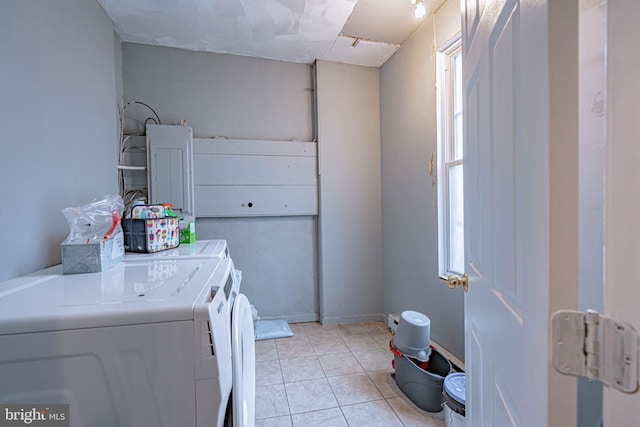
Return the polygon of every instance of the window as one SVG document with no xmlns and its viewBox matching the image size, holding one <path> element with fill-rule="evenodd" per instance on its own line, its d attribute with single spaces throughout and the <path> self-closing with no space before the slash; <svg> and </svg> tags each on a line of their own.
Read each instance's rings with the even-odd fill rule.
<svg viewBox="0 0 640 427">
<path fill-rule="evenodd" d="M 463 185 L 463 132 L 461 44 L 460 35 L 439 50 L 437 58 L 438 76 L 437 87 L 438 105 L 438 171 L 438 242 L 439 273 L 442 278 L 453 274 L 462 275 L 465 269 L 464 262 L 464 208 Z"/>
</svg>

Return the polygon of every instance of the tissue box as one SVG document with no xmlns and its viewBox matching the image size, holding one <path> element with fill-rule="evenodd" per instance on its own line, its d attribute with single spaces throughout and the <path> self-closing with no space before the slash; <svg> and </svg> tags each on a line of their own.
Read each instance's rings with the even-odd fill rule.
<svg viewBox="0 0 640 427">
<path fill-rule="evenodd" d="M 103 240 L 91 241 L 87 243 L 62 243 L 61 245 L 63 274 L 92 273 L 105 271 L 113 267 L 124 259 L 124 239 L 122 230 L 119 226 L 117 231 L 107 239 Z"/>
</svg>

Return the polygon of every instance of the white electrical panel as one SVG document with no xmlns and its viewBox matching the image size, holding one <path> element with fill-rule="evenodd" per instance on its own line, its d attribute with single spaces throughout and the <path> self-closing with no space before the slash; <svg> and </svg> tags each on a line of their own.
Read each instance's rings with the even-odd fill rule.
<svg viewBox="0 0 640 427">
<path fill-rule="evenodd" d="M 193 136 L 191 127 L 171 125 L 147 125 L 146 130 L 149 200 L 150 204 L 172 203 L 174 211 L 178 211 L 183 215 L 195 216 L 193 165 Z"/>
</svg>

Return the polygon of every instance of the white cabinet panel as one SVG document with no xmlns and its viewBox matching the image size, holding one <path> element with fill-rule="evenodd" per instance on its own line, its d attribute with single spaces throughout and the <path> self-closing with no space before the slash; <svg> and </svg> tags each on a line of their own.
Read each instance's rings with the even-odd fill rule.
<svg viewBox="0 0 640 427">
<path fill-rule="evenodd" d="M 237 186 L 226 185 L 216 186 L 195 186 L 196 210 L 198 217 L 228 217 L 251 216 L 270 216 L 317 215 L 317 187 L 313 186 Z"/>
<path fill-rule="evenodd" d="M 307 142 L 211 139 L 194 139 L 194 157 L 196 212 L 198 217 L 274 216 L 317 215 L 318 203 L 317 143 Z"/>
<path fill-rule="evenodd" d="M 250 185 L 254 184 L 267 185 L 300 185 L 315 186 L 317 182 L 316 157 L 275 156 L 265 155 L 238 155 L 216 154 L 197 154 L 195 158 L 195 179 L 196 185 L 212 185 Z"/>
<path fill-rule="evenodd" d="M 196 153 L 207 154 L 224 154 L 247 155 L 251 154 L 258 155 L 284 156 L 313 157 L 317 157 L 317 144 L 313 142 L 287 141 L 259 140 L 247 140 L 220 138 L 194 138 L 194 149 Z"/>
</svg>

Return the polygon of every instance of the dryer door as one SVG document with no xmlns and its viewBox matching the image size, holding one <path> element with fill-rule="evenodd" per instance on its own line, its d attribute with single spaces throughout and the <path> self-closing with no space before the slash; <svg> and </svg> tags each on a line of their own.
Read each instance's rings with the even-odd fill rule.
<svg viewBox="0 0 640 427">
<path fill-rule="evenodd" d="M 250 303 L 244 294 L 239 294 L 234 301 L 232 313 L 232 338 L 233 376 L 233 387 L 232 391 L 233 401 L 233 425 L 237 427 L 254 426 L 255 422 L 255 342 L 253 320 Z"/>
</svg>

